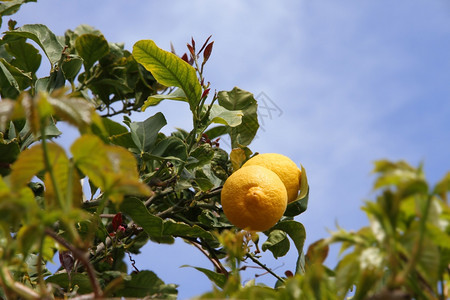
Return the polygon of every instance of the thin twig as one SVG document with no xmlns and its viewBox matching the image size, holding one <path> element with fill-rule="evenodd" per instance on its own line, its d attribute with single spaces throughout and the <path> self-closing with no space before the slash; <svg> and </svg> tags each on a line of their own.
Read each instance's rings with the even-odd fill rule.
<svg viewBox="0 0 450 300">
<path fill-rule="evenodd" d="M 209 259 L 216 269 L 217 270 L 221 273 L 225 275 L 228 275 L 228 272 L 218 259 L 216 258 L 211 257 L 209 252 L 203 249 L 200 243 L 195 240 L 188 239 L 184 239 L 187 241 L 197 248 L 198 249 Z"/>
<path fill-rule="evenodd" d="M 280 281 L 284 283 L 285 281 L 284 279 L 280 277 L 276 274 L 269 268 L 264 264 L 262 263 L 251 254 L 247 252 L 246 257 L 250 258 L 254 263 L 255 263 L 264 269 L 269 273 L 279 280 Z"/>
<path fill-rule="evenodd" d="M 103 294 L 99 283 L 95 275 L 95 270 L 92 265 L 86 257 L 84 252 L 78 249 L 68 242 L 63 238 L 50 229 L 46 228 L 45 233 L 70 251 L 71 251 L 75 258 L 77 259 L 84 265 L 94 292 L 95 298 L 102 298 Z"/>
</svg>

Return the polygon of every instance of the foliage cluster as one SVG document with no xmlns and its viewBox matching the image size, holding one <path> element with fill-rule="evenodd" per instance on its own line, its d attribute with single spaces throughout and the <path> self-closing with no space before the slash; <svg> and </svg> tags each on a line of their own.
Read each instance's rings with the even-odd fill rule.
<svg viewBox="0 0 450 300">
<path fill-rule="evenodd" d="M 212 86 L 204 77 L 204 68 L 212 53 L 213 45 L 209 38 L 199 47 L 192 38 L 186 54 L 181 57 L 161 49 L 151 40 L 137 41 L 130 53 L 123 44 L 108 42 L 100 31 L 85 25 L 66 31 L 64 36 L 56 36 L 46 25 L 34 24 L 17 27 L 15 21 L 9 21 L 9 27 L 0 40 L 0 221 L 0 297 L 34 299 L 96 297 L 141 297 L 176 298 L 177 286 L 163 281 L 151 270 L 127 270 L 127 261 L 147 243 L 172 243 L 179 237 L 200 251 L 212 262 L 213 270 L 193 266 L 215 284 L 213 290 L 202 298 L 344 299 L 353 290 L 355 299 L 444 299 L 448 296 L 450 251 L 450 213 L 446 198 L 450 189 L 450 173 L 433 188 L 428 184 L 421 168 L 414 168 L 403 162 L 378 161 L 375 166 L 377 199 L 364 205 L 371 225 L 354 233 L 340 229 L 328 238 L 314 243 L 304 254 L 305 228 L 295 218 L 307 209 L 309 190 L 306 172 L 302 166 L 302 187 L 297 200 L 289 204 L 284 216 L 274 227 L 263 233 L 266 237 L 261 244 L 259 234 L 241 231 L 231 225 L 225 217 L 220 204 L 220 192 L 225 179 L 253 154 L 249 147 L 258 130 L 257 102 L 251 93 L 236 87 L 229 91 L 212 92 Z M 163 100 L 173 100 L 188 106 L 192 116 L 191 130 L 178 129 L 168 135 L 160 131 L 167 123 L 163 113 L 157 112 L 141 122 L 131 121 L 130 112 L 150 111 Z M 259 261 L 262 251 L 269 251 L 276 258 L 286 255 L 292 243 L 299 255 L 294 271 L 280 276 Z M 274 288 L 250 282 L 242 286 L 240 272 L 247 266 L 242 263 L 256 264 L 278 279 Z M 67 122 L 79 130 L 80 135 L 67 150 L 58 144 L 60 122 Z M 324 266 L 329 244 L 341 243 L 343 256 L 334 270 Z M 0 1 L 1 16 L 13 14 L 26 0 Z M 57 252 L 61 269 L 52 274 L 46 267 L 46 263 L 53 260 Z M 229 134 L 233 150 L 229 153 L 220 147 L 220 138 Z M 50 71 L 47 77 L 38 77 L 43 57 L 50 63 Z M 116 115 L 124 115 L 122 124 L 111 119 Z"/>
</svg>

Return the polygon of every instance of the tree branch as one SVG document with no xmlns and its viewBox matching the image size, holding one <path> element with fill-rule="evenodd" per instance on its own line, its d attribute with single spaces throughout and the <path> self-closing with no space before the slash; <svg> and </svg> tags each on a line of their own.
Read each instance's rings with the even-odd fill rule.
<svg viewBox="0 0 450 300">
<path fill-rule="evenodd" d="M 93 289 L 95 298 L 102 298 L 103 294 L 99 283 L 95 275 L 95 270 L 92 265 L 86 257 L 84 252 L 75 247 L 68 242 L 63 238 L 50 229 L 46 228 L 45 233 L 70 251 L 71 251 L 75 258 L 79 260 L 85 267 L 91 284 Z"/>
</svg>

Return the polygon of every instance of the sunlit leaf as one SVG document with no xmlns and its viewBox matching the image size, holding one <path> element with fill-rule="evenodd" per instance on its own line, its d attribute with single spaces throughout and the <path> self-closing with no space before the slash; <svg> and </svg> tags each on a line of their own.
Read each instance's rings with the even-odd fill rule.
<svg viewBox="0 0 450 300">
<path fill-rule="evenodd" d="M 135 158 L 130 152 L 123 148 L 118 146 L 113 146 L 104 144 L 99 137 L 92 135 L 83 135 L 72 144 L 71 149 L 76 166 L 97 186 L 107 193 L 112 200 L 117 203 L 121 202 L 125 194 L 134 195 L 150 195 L 151 191 L 149 187 L 140 181 Z"/>
<path fill-rule="evenodd" d="M 219 105 L 213 105 L 210 111 L 210 117 L 209 115 L 210 122 L 215 123 L 217 123 L 227 125 L 231 127 L 235 127 L 241 124 L 242 120 L 243 114 L 241 110 L 237 110 L 233 111 L 226 109 L 223 107 Z"/>
<path fill-rule="evenodd" d="M 95 122 L 99 126 L 99 119 L 95 118 L 96 112 L 94 106 L 86 100 L 82 98 L 69 98 L 63 95 L 60 96 L 56 95 L 51 95 L 47 98 L 49 103 L 52 107 L 56 116 L 61 119 L 77 127 L 82 132 L 86 130 L 90 124 Z"/>
<path fill-rule="evenodd" d="M 16 161 L 12 166 L 12 172 L 10 176 L 11 183 L 14 188 L 19 188 L 29 183 L 33 177 L 41 171 L 45 169 L 42 146 L 40 145 L 36 145 L 21 153 Z M 58 149 L 54 152 L 59 152 L 59 147 L 54 144 L 48 144 L 49 148 L 54 149 L 52 148 Z"/>
<path fill-rule="evenodd" d="M 155 79 L 161 84 L 172 88 L 172 86 L 181 88 L 184 92 L 188 100 L 192 112 L 195 112 L 201 97 L 202 90 L 194 68 L 186 62 L 174 54 L 161 49 L 151 40 L 141 40 L 134 44 L 133 49 L 133 55 L 137 62 L 143 65 L 147 70 L 151 72 Z"/>
<path fill-rule="evenodd" d="M 235 148 L 234 150 L 233 148 L 230 154 L 230 159 L 233 167 L 233 171 L 237 171 L 240 168 L 247 158 L 247 156 L 244 149 L 240 148 Z"/>
</svg>

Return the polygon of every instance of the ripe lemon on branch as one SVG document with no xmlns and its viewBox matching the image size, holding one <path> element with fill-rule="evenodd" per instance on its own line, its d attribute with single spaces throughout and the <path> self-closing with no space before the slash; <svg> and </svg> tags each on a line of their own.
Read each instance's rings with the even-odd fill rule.
<svg viewBox="0 0 450 300">
<path fill-rule="evenodd" d="M 266 153 L 262 154 L 259 154 L 249 159 L 242 167 L 245 167 L 253 165 L 258 165 L 269 169 L 277 174 L 285 186 L 288 196 L 288 203 L 289 203 L 297 199 L 300 187 L 301 170 L 298 167 L 290 158 L 284 155 L 276 153 Z"/>
<path fill-rule="evenodd" d="M 286 210 L 288 197 L 286 189 L 283 183 L 276 173 L 266 168 L 256 165 L 251 165 L 239 169 L 229 176 L 223 186 L 221 193 L 221 202 L 223 210 L 229 221 L 234 225 L 240 228 L 255 231 L 264 231 L 269 229 L 278 222 Z"/>
</svg>

